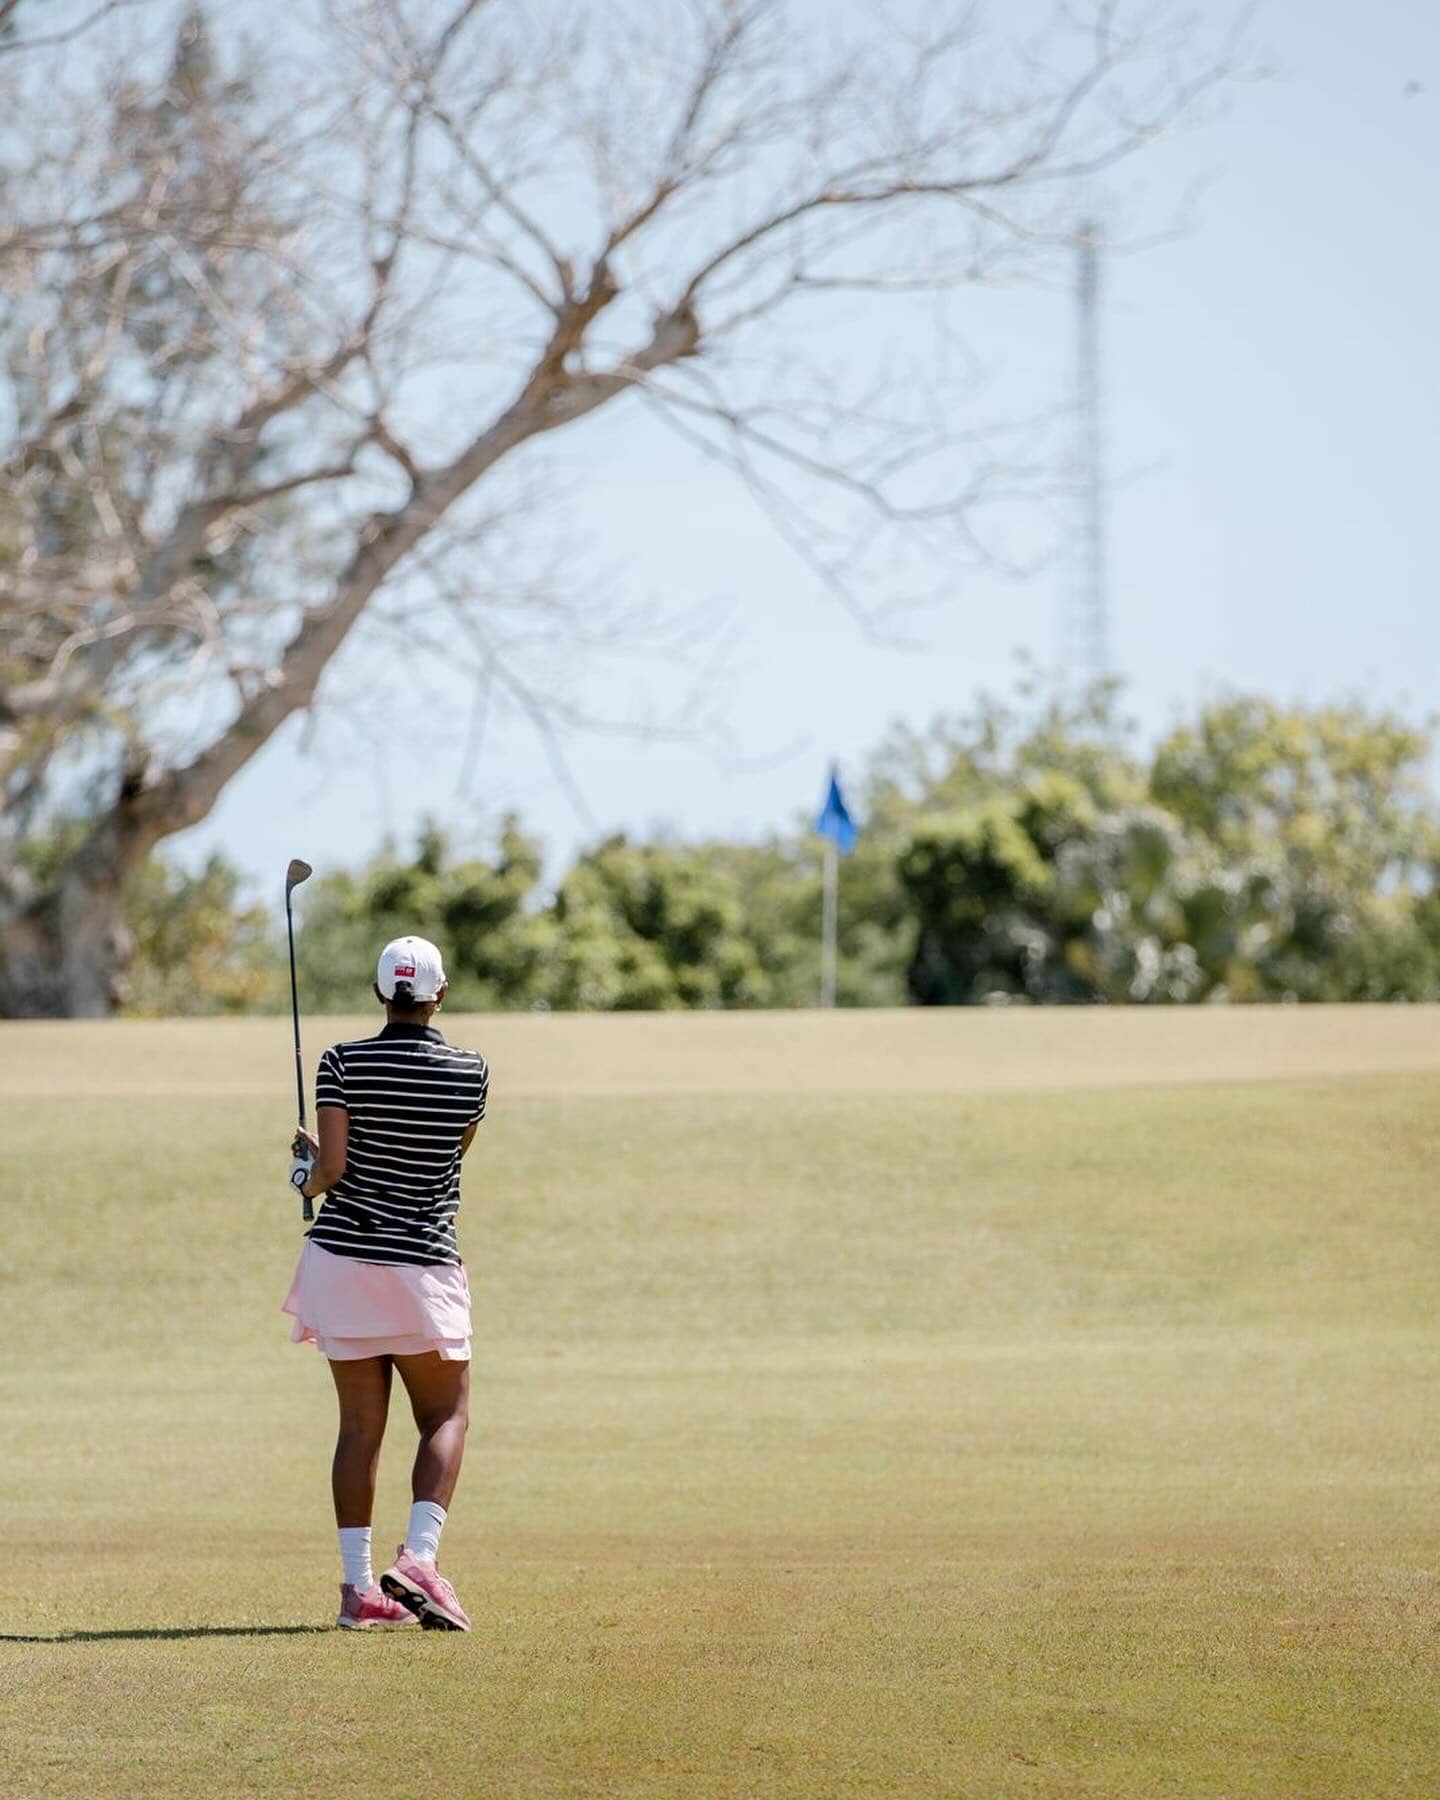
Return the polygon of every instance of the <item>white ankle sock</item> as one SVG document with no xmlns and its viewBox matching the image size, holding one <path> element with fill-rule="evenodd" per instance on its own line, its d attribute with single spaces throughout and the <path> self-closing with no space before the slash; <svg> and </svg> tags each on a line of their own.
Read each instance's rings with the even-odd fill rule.
<svg viewBox="0 0 1440 1800">
<path fill-rule="evenodd" d="M 371 1527 L 338 1528 L 338 1535 L 344 1582 L 363 1592 L 374 1584 L 371 1556 Z"/>
<path fill-rule="evenodd" d="M 411 1508 L 408 1528 L 404 1546 L 420 1559 L 433 1562 L 437 1559 L 439 1539 L 447 1516 L 446 1509 L 433 1502 L 414 1501 Z"/>
</svg>

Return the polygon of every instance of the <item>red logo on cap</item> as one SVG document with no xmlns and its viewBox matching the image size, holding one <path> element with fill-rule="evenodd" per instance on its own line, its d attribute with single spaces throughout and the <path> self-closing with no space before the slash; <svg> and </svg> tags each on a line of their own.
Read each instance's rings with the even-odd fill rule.
<svg viewBox="0 0 1440 1800">
<path fill-rule="evenodd" d="M 413 979 L 416 974 L 416 968 L 414 964 L 404 964 L 395 966 L 394 975 L 396 979 L 408 978 Z"/>
</svg>

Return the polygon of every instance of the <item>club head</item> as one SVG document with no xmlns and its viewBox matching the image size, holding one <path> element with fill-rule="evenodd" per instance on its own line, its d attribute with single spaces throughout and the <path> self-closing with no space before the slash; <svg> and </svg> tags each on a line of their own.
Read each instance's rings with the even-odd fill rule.
<svg viewBox="0 0 1440 1800">
<path fill-rule="evenodd" d="M 292 859 L 288 866 L 285 891 L 288 898 L 293 889 L 309 878 L 313 872 L 311 865 L 301 859 Z"/>
</svg>

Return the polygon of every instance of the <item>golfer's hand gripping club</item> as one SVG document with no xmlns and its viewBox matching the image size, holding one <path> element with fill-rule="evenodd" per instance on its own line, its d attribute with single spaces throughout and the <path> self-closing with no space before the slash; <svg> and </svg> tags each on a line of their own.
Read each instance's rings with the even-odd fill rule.
<svg viewBox="0 0 1440 1800">
<path fill-rule="evenodd" d="M 308 1132 L 297 1131 L 291 1147 L 292 1157 L 289 1179 L 292 1189 L 304 1199 L 303 1191 L 313 1172 L 318 1146 Z"/>
</svg>

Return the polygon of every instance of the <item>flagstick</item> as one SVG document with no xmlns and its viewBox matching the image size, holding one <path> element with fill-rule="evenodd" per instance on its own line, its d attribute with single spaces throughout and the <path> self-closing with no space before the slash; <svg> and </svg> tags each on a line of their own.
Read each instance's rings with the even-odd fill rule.
<svg viewBox="0 0 1440 1800">
<path fill-rule="evenodd" d="M 836 951 L 838 896 L 838 850 L 835 842 L 827 838 L 824 843 L 824 866 L 822 942 L 821 1008 L 833 1008 L 835 1001 L 836 977 Z"/>
</svg>

